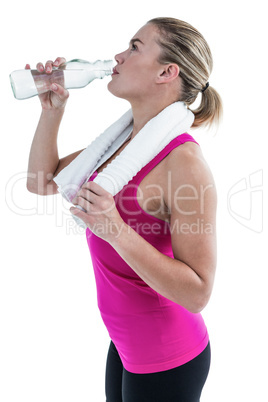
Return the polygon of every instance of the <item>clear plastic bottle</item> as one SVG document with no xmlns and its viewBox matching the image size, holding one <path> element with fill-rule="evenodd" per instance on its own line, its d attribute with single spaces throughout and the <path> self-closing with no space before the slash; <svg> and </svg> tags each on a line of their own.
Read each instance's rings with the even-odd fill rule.
<svg viewBox="0 0 268 402">
<path fill-rule="evenodd" d="M 30 98 L 36 95 L 39 95 L 48 91 L 51 84 L 56 82 L 67 89 L 80 88 L 84 87 L 97 78 L 101 79 L 108 75 L 111 75 L 113 71 L 113 60 L 107 60 L 103 61 L 99 60 L 93 63 L 79 59 L 74 59 L 62 65 L 58 68 L 53 68 L 52 73 L 48 74 L 44 72 L 41 73 L 36 70 L 16 70 L 10 74 L 10 81 L 15 98 L 20 100 Z"/>
</svg>

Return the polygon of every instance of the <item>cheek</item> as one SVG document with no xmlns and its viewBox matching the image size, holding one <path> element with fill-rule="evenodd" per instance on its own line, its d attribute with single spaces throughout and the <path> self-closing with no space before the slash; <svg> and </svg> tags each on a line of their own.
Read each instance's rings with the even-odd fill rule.
<svg viewBox="0 0 268 402">
<path fill-rule="evenodd" d="M 134 63 L 132 59 L 131 64 L 126 61 L 124 64 L 124 69 L 121 75 L 114 76 L 107 86 L 109 91 L 116 96 L 120 97 L 127 96 L 133 96 L 142 95 L 152 90 L 153 85 L 154 81 L 154 72 L 152 67 L 152 63 L 148 64 L 144 63 Z"/>
<path fill-rule="evenodd" d="M 151 68 L 151 66 L 141 65 L 143 66 L 137 66 L 137 68 L 133 69 L 132 70 L 129 75 L 129 79 L 131 86 L 131 87 L 135 87 L 142 91 L 144 89 L 151 86 L 153 82 L 154 77 Z"/>
</svg>

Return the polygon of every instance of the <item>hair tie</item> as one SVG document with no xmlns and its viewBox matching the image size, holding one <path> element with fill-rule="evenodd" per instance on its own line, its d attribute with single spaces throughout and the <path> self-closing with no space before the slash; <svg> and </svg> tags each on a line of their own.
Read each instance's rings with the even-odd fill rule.
<svg viewBox="0 0 268 402">
<path fill-rule="evenodd" d="M 202 93 L 206 91 L 205 90 L 209 87 L 209 82 L 207 82 L 205 87 L 201 90 Z"/>
</svg>

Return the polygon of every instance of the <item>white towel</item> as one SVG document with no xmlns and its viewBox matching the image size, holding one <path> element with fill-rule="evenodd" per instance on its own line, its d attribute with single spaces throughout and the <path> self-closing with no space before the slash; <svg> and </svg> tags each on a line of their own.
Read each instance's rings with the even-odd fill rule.
<svg viewBox="0 0 268 402">
<path fill-rule="evenodd" d="M 156 116 L 149 121 L 135 136 L 117 157 L 100 173 L 96 177 L 94 181 L 114 196 L 147 164 L 171 141 L 177 136 L 186 132 L 192 126 L 194 119 L 194 115 L 186 106 L 183 102 L 175 102 L 164 109 Z M 132 110 L 131 109 L 109 127 L 100 135 L 65 168 L 53 179 L 58 186 L 58 190 L 70 203 L 81 187 L 89 178 L 96 169 L 107 160 L 110 156 L 116 152 L 129 136 L 132 130 L 133 122 Z M 87 227 L 79 218 L 74 217 L 77 223 L 84 227 Z"/>
</svg>

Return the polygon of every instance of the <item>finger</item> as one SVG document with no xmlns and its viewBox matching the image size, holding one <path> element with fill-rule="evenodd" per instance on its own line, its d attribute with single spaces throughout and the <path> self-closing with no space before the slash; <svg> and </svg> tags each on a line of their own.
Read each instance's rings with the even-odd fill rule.
<svg viewBox="0 0 268 402">
<path fill-rule="evenodd" d="M 30 65 L 28 64 L 26 64 L 25 69 L 30 69 Z"/>
<path fill-rule="evenodd" d="M 93 217 L 97 215 L 99 215 L 103 213 L 104 212 L 97 209 L 93 207 L 95 206 L 87 200 L 81 197 L 79 197 L 77 198 L 72 200 L 73 205 L 77 210 L 82 211 L 89 217 Z"/>
<path fill-rule="evenodd" d="M 48 60 L 45 65 L 45 69 L 46 73 L 50 73 L 52 72 L 53 62 L 52 60 Z"/>
<path fill-rule="evenodd" d="M 85 188 L 91 191 L 95 194 L 99 196 L 106 195 L 110 194 L 105 189 L 95 182 L 93 181 L 91 181 L 86 183 L 81 187 L 84 188 Z"/>
<path fill-rule="evenodd" d="M 91 206 L 92 204 L 86 199 L 80 196 L 72 200 L 73 205 L 78 207 L 79 210 L 84 210 L 84 212 L 89 213 L 91 212 Z"/>
<path fill-rule="evenodd" d="M 90 190 L 84 187 L 82 187 L 79 191 L 76 196 L 76 198 L 79 197 L 83 198 L 92 204 L 97 203 L 99 196 L 94 193 Z"/>
<path fill-rule="evenodd" d="M 63 57 L 57 57 L 54 62 L 53 65 L 53 66 L 57 67 L 65 63 L 66 63 L 66 59 Z"/>
<path fill-rule="evenodd" d="M 79 206 L 81 205 L 76 205 L 74 208 L 80 209 L 80 211 L 87 212 L 81 207 Z"/>
<path fill-rule="evenodd" d="M 57 94 L 62 101 L 67 100 L 69 96 L 69 91 L 61 86 L 61 85 L 54 83 L 52 83 L 51 87 L 50 85 L 50 90 Z"/>
<path fill-rule="evenodd" d="M 42 63 L 40 62 L 39 62 L 36 67 L 39 72 L 43 72 L 44 71 L 44 67 Z"/>
<path fill-rule="evenodd" d="M 87 225 L 87 227 L 89 222 L 88 222 L 90 218 L 88 214 L 80 209 L 75 207 L 71 207 L 70 210 L 71 214 L 75 215 L 76 216 L 85 222 Z"/>
</svg>

